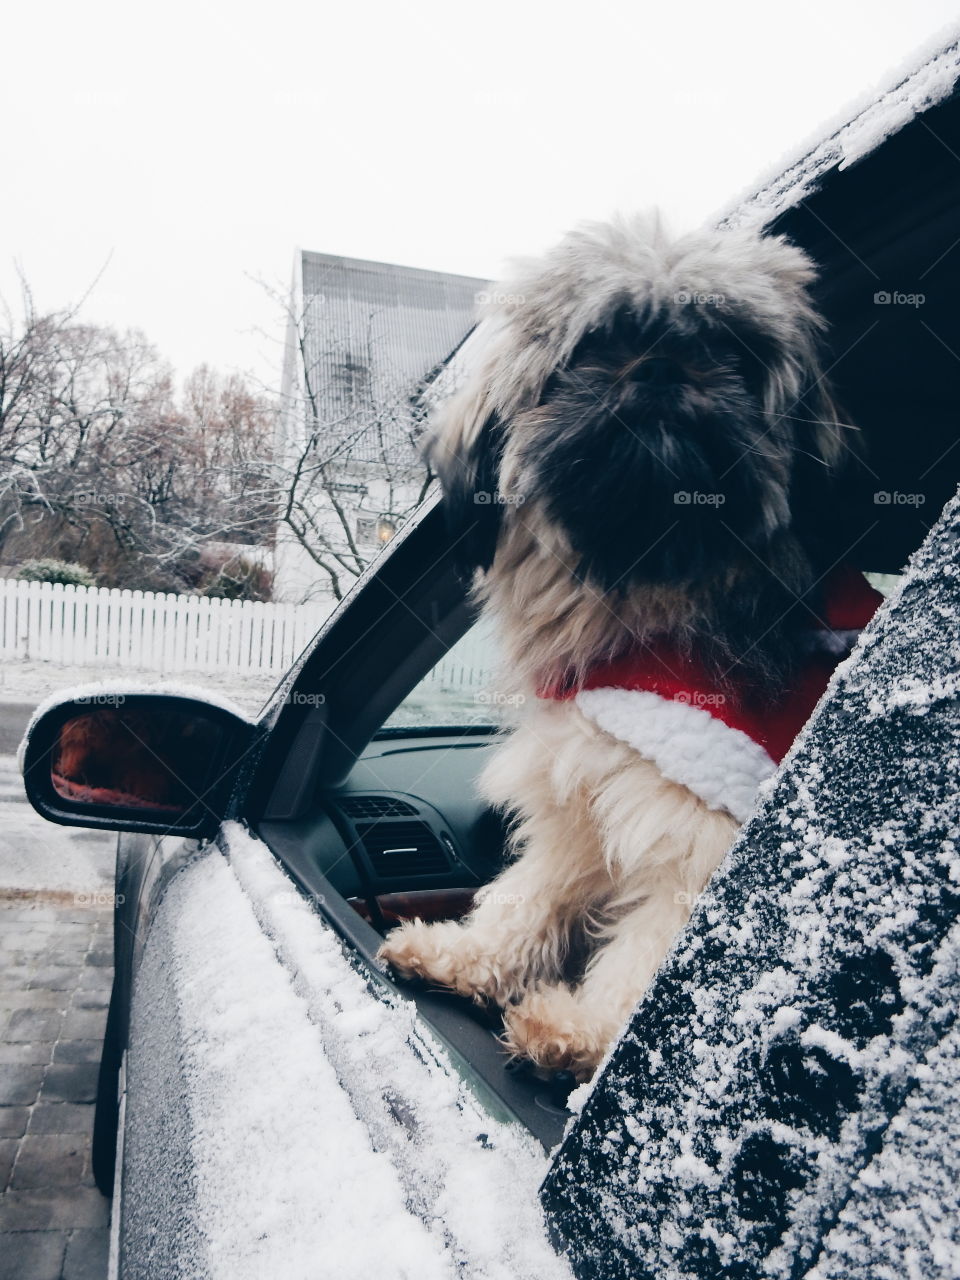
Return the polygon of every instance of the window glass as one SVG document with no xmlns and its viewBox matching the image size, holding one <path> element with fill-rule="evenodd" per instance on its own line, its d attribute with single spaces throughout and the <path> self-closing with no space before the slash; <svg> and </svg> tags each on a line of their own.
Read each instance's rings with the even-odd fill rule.
<svg viewBox="0 0 960 1280">
<path fill-rule="evenodd" d="M 385 723 L 384 728 L 421 727 L 463 727 L 477 725 L 500 726 L 510 722 L 516 711 L 520 696 L 498 688 L 496 674 L 499 668 L 499 651 L 493 626 L 489 621 L 479 620 L 412 691 Z"/>
<path fill-rule="evenodd" d="M 901 580 L 903 574 L 876 573 L 868 572 L 865 575 L 870 584 L 886 598 L 891 595 Z"/>
</svg>

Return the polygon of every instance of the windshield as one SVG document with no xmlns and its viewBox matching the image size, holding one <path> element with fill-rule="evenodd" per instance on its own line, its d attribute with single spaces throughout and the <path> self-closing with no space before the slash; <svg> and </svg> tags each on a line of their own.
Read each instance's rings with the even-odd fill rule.
<svg viewBox="0 0 960 1280">
<path fill-rule="evenodd" d="M 385 722 L 384 729 L 409 728 L 488 726 L 498 727 L 509 723 L 523 696 L 501 688 L 497 675 L 500 665 L 500 652 L 494 628 L 490 620 L 480 619 L 418 684 Z"/>
</svg>

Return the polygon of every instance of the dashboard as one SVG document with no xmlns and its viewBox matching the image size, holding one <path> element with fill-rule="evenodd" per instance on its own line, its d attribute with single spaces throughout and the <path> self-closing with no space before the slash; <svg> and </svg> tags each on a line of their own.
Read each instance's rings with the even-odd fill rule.
<svg viewBox="0 0 960 1280">
<path fill-rule="evenodd" d="M 477 779 L 498 739 L 495 733 L 402 734 L 394 731 L 369 743 L 341 787 L 319 793 L 313 814 L 297 821 L 295 837 L 321 877 L 381 932 L 413 914 L 426 919 L 459 916 L 469 908 L 474 892 L 493 878 L 503 866 L 506 832 L 502 818 L 485 806 L 477 790 Z"/>
</svg>

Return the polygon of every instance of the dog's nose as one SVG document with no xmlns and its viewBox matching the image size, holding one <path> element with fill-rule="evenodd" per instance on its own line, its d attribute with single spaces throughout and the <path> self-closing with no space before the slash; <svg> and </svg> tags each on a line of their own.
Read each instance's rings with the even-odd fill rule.
<svg viewBox="0 0 960 1280">
<path fill-rule="evenodd" d="M 662 387 L 676 384 L 683 380 L 683 371 L 680 365 L 671 358 L 663 356 L 650 356 L 637 361 L 630 371 L 630 377 L 637 382 L 651 386 Z"/>
</svg>

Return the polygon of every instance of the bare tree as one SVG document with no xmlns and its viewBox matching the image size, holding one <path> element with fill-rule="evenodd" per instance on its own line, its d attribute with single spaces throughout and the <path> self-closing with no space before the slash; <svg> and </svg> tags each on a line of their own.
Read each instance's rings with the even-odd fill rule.
<svg viewBox="0 0 960 1280">
<path fill-rule="evenodd" d="M 7 306 L 0 317 L 0 555 L 14 561 L 36 553 L 81 561 L 112 585 L 151 585 L 173 590 L 192 585 L 203 544 L 212 540 L 253 544 L 271 539 L 275 523 L 271 474 L 275 405 L 235 374 L 224 378 L 204 366 L 194 372 L 178 397 L 171 369 L 137 330 L 123 333 L 79 322 L 76 309 L 40 314 L 24 282 L 19 318 Z"/>
<path fill-rule="evenodd" d="M 340 600 L 384 542 L 388 541 L 424 498 L 434 479 L 418 448 L 425 414 L 422 388 L 392 365 L 383 344 L 376 339 L 376 311 L 368 313 L 363 333 L 335 334 L 319 325 L 307 310 L 297 311 L 277 290 L 270 291 L 284 310 L 287 323 L 286 362 L 274 475 L 280 536 L 293 542 L 320 573 L 318 589 Z"/>
<path fill-rule="evenodd" d="M 152 522 L 151 512 L 136 509 L 135 495 L 126 474 L 152 445 L 144 441 L 143 418 L 169 395 L 169 373 L 140 333 L 119 334 L 80 323 L 73 310 L 38 314 L 28 287 L 23 285 L 22 318 L 18 323 L 6 307 L 0 337 L 0 537 L 5 542 L 38 526 L 72 529 L 80 540 L 93 524 L 108 524 L 119 546 L 134 545 L 136 526 Z"/>
</svg>

